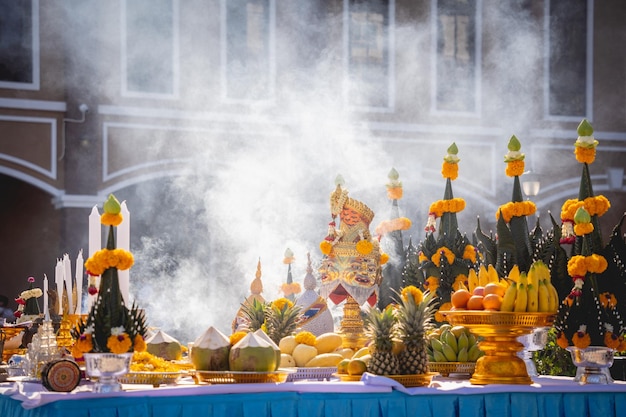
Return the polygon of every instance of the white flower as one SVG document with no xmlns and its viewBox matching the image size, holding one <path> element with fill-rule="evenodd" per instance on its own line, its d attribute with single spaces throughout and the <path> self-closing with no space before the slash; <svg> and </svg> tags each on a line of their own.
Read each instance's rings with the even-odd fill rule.
<svg viewBox="0 0 626 417">
<path fill-rule="evenodd" d="M 114 336 L 118 336 L 123 334 L 124 332 L 125 334 L 125 329 L 123 326 L 119 326 L 117 327 L 112 327 L 111 330 L 111 335 Z"/>
<path fill-rule="evenodd" d="M 94 324 L 91 324 L 84 329 L 84 334 L 93 334 L 95 328 Z"/>
</svg>

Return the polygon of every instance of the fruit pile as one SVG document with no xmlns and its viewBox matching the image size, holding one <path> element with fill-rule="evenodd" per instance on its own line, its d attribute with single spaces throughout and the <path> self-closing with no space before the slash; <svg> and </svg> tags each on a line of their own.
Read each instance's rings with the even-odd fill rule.
<svg viewBox="0 0 626 417">
<path fill-rule="evenodd" d="M 429 342 L 428 349 L 429 362 L 475 362 L 478 358 L 484 354 L 478 347 L 478 342 L 476 338 L 468 329 L 463 326 L 455 326 L 453 327 L 449 324 L 445 324 L 428 334 L 428 338 Z"/>
<path fill-rule="evenodd" d="M 468 277 L 469 288 L 459 288 L 451 294 L 452 310 L 484 310 L 514 312 L 540 312 L 557 313 L 559 303 L 557 291 L 551 282 L 550 269 L 541 261 L 536 261 L 531 266 L 528 273 L 520 272 L 516 264 L 511 270 L 507 278 L 499 278 L 494 270 L 490 272 L 492 266 L 482 278 L 480 271 L 476 280 L 472 280 L 472 270 Z"/>
<path fill-rule="evenodd" d="M 283 337 L 279 342 L 279 347 L 281 355 L 280 367 L 336 367 L 343 359 L 352 357 L 354 353 L 351 349 L 342 349 L 342 337 L 335 333 L 325 333 L 316 337 L 311 332 L 303 331 L 296 334 Z"/>
</svg>

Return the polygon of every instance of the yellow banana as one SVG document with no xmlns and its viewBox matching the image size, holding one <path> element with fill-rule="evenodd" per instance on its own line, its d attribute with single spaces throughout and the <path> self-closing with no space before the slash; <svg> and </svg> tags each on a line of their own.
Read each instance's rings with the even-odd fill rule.
<svg viewBox="0 0 626 417">
<path fill-rule="evenodd" d="M 481 264 L 479 268 L 478 276 L 479 286 L 483 286 L 482 287 L 486 286 L 489 282 L 489 278 L 487 269 Z"/>
<path fill-rule="evenodd" d="M 539 311 L 538 289 L 536 285 L 528 283 L 527 288 L 527 301 L 526 312 L 535 312 Z"/>
<path fill-rule="evenodd" d="M 536 263 L 533 263 L 529 269 L 528 273 L 527 274 L 527 280 L 528 284 L 533 286 L 537 285 L 538 274 L 536 270 Z"/>
<path fill-rule="evenodd" d="M 469 270 L 468 275 L 468 285 L 470 293 L 473 293 L 474 288 L 478 286 L 479 282 L 478 277 L 474 269 L 473 268 Z"/>
<path fill-rule="evenodd" d="M 552 313 L 556 313 L 558 310 L 560 302 L 558 294 L 555 287 L 553 286 L 551 282 L 548 282 L 546 286 L 549 292 L 550 297 L 549 300 L 549 309 L 548 311 Z"/>
<path fill-rule="evenodd" d="M 519 269 L 517 265 L 514 265 L 510 271 L 508 277 L 508 279 L 513 281 L 517 283 L 518 281 L 519 283 L 519 278 L 520 274 Z"/>
<path fill-rule="evenodd" d="M 517 282 L 512 281 L 509 286 L 505 292 L 501 306 L 501 311 L 513 311 L 515 303 L 516 296 L 517 290 Z"/>
<path fill-rule="evenodd" d="M 521 273 L 517 287 L 517 291 L 516 296 L 515 303 L 513 311 L 518 312 L 525 312 L 527 307 L 528 298 L 527 285 L 527 279 L 525 273 Z"/>
<path fill-rule="evenodd" d="M 547 286 L 545 285 L 545 281 L 540 281 L 538 289 L 538 312 L 550 312 L 550 299 L 549 301 L 550 295 Z"/>
<path fill-rule="evenodd" d="M 507 289 L 509 287 L 510 283 L 511 282 L 506 279 L 502 278 L 500 278 L 498 282 L 504 289 Z"/>
<path fill-rule="evenodd" d="M 499 277 L 498 274 L 493 265 L 489 264 L 487 269 L 488 275 L 488 281 L 491 282 L 496 283 L 499 281 Z"/>
</svg>

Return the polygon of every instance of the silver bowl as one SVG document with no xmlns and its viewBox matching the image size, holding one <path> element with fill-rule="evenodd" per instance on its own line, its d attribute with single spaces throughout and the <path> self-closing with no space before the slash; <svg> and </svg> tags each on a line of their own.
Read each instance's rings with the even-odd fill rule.
<svg viewBox="0 0 626 417">
<path fill-rule="evenodd" d="M 614 359 L 614 350 L 608 347 L 592 346 L 582 349 L 571 346 L 567 348 L 571 355 L 573 363 L 577 366 L 577 372 L 574 380 L 582 384 L 606 384 L 614 382 L 608 369 L 612 366 Z"/>
</svg>

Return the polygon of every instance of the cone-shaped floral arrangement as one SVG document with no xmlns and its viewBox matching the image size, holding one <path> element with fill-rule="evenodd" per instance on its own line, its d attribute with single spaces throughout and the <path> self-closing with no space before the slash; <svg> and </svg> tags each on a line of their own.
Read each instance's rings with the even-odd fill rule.
<svg viewBox="0 0 626 417">
<path fill-rule="evenodd" d="M 284 296 L 293 303 L 295 302 L 296 294 L 299 294 L 301 291 L 301 287 L 299 283 L 293 281 L 293 278 L 291 266 L 295 259 L 293 251 L 288 248 L 285 251 L 284 256 L 283 263 L 288 265 L 287 278 L 286 282 L 282 284 L 280 289 Z"/>
<path fill-rule="evenodd" d="M 466 286 L 469 269 L 475 267 L 477 260 L 477 253 L 475 248 L 466 237 L 459 232 L 456 214 L 465 208 L 465 201 L 461 198 L 454 198 L 452 190 L 452 181 L 458 177 L 458 166 L 459 160 L 457 147 L 454 142 L 448 149 L 442 167 L 442 176 L 447 180 L 443 199 L 432 203 L 429 209 L 429 217 L 425 229 L 427 233 L 425 240 L 421 243 L 418 256 L 421 271 L 423 272 L 421 284 L 425 290 L 438 294 L 440 310 L 449 310 L 451 294 L 461 282 Z M 437 218 L 441 218 L 437 239 L 435 235 Z"/>
<path fill-rule="evenodd" d="M 34 277 L 29 277 L 28 280 L 29 286 L 27 290 L 22 291 L 19 297 L 14 300 L 18 305 L 18 309 L 14 312 L 14 316 L 18 319 L 18 322 L 38 317 L 40 313 L 39 305 L 37 299 L 42 296 L 43 292 L 40 288 L 35 288 L 34 285 L 35 280 Z"/>
<path fill-rule="evenodd" d="M 583 165 L 581 181 L 578 199 L 567 200 L 562 207 L 562 242 L 573 243 L 572 255 L 567 264 L 568 273 L 571 278 L 571 290 L 561 303 L 555 326 L 557 330 L 557 343 L 564 348 L 572 346 L 582 349 L 592 346 L 604 346 L 621 351 L 626 350 L 625 330 L 619 309 L 620 301 L 616 296 L 622 290 L 625 282 L 616 280 L 618 276 L 624 277 L 626 273 L 618 255 L 608 259 L 603 255 L 606 249 L 603 244 L 598 218 L 607 212 L 610 207 L 609 201 L 603 196 L 594 196 L 588 166 L 593 163 L 598 142 L 593 136 L 593 129 L 586 119 L 578 127 L 578 138 L 575 144 L 575 153 L 577 161 Z M 606 274 L 610 260 L 612 264 L 611 269 L 616 276 Z M 613 244 L 612 249 L 619 247 Z"/>
<path fill-rule="evenodd" d="M 398 202 L 403 196 L 403 192 L 402 183 L 399 179 L 399 174 L 393 167 L 388 175 L 389 181 L 386 185 L 388 197 L 392 203 L 389 218 L 382 221 L 375 229 L 375 233 L 380 241 L 384 252 L 381 256 L 388 256 L 389 253 L 393 254 L 393 262 L 387 262 L 387 259 L 381 259 L 383 279 L 381 283 L 378 305 L 381 309 L 385 307 L 393 302 L 394 293 L 400 291 L 403 285 L 402 278 L 402 272 L 406 255 L 405 254 L 402 231 L 410 228 L 412 224 L 411 220 L 406 217 L 400 216 L 400 212 Z"/>
<path fill-rule="evenodd" d="M 109 352 L 118 354 L 135 351 L 144 351 L 146 347 L 145 342 L 146 325 L 144 313 L 135 304 L 129 309 L 125 304 L 119 287 L 118 270 L 127 270 L 134 264 L 134 258 L 129 251 L 116 248 L 115 227 L 122 223 L 121 207 L 119 201 L 111 194 L 103 207 L 104 211 L 101 217 L 101 223 L 108 228 L 108 235 L 106 248 L 96 251 L 85 263 L 85 268 L 90 276 L 101 276 L 97 298 L 87 317 L 86 321 L 82 321 L 71 331 L 75 341 L 72 353 L 75 358 L 81 358 L 83 353 L 92 353 Z"/>
</svg>

